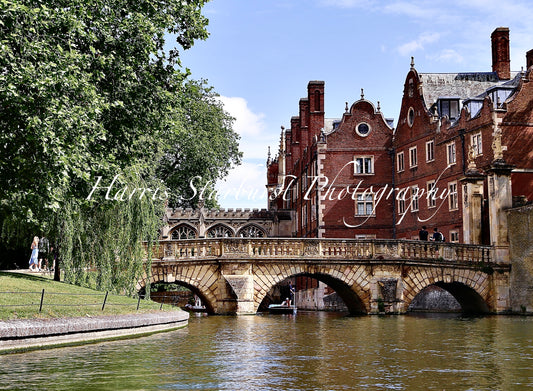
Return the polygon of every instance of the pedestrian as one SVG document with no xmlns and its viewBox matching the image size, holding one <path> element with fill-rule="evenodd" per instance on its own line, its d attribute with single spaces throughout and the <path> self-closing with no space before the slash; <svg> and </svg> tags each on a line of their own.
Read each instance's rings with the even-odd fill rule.
<svg viewBox="0 0 533 391">
<path fill-rule="evenodd" d="M 293 303 L 295 290 L 294 288 L 291 281 L 289 281 L 289 292 L 288 305 L 291 306 L 292 301 Z"/>
<path fill-rule="evenodd" d="M 432 240 L 436 242 L 440 242 L 444 241 L 444 237 L 442 233 L 439 231 L 437 227 L 435 227 L 434 230 L 432 237 Z"/>
<path fill-rule="evenodd" d="M 426 228 L 425 224 L 419 232 L 419 240 L 427 241 L 429 236 L 429 232 L 427 230 L 427 226 Z"/>
<path fill-rule="evenodd" d="M 29 267 L 30 271 L 38 271 L 38 267 L 39 241 L 39 237 L 35 236 L 31 245 L 31 251 L 32 249 L 31 257 L 29 263 Z"/>
<path fill-rule="evenodd" d="M 49 246 L 49 242 L 47 238 L 46 237 L 42 237 L 39 242 L 39 257 L 38 268 L 40 272 L 44 269 L 48 270 L 48 260 Z"/>
</svg>

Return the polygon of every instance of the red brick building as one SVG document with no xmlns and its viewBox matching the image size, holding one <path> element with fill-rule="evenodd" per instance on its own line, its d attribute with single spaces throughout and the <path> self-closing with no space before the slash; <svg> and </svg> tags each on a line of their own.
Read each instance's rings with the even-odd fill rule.
<svg viewBox="0 0 533 391">
<path fill-rule="evenodd" d="M 497 28 L 492 35 L 492 71 L 472 73 L 418 73 L 413 62 L 405 80 L 401 108 L 396 128 L 392 127 L 393 121 L 385 118 L 379 107 L 361 97 L 339 119 L 329 120 L 324 116 L 324 82 L 314 80 L 308 84 L 307 98 L 300 100 L 298 116 L 291 118 L 291 128 L 282 131 L 278 157 L 268 160 L 267 186 L 271 197 L 269 210 L 288 210 L 293 212 L 292 235 L 300 237 L 377 238 L 417 238 L 420 226 L 438 227 L 449 241 L 494 244 L 496 240 L 488 216 L 510 206 L 511 189 L 514 202 L 533 201 L 533 49 L 526 54 L 526 70 L 510 72 L 509 28 Z M 511 177 L 512 188 L 505 188 L 505 178 Z"/>
</svg>

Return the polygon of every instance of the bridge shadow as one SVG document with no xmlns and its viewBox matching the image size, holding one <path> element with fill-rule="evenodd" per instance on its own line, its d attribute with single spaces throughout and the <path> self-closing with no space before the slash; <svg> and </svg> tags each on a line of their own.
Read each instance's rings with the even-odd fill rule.
<svg viewBox="0 0 533 391">
<path fill-rule="evenodd" d="M 440 281 L 428 286 L 418 293 L 411 302 L 408 309 L 409 312 L 458 312 L 469 315 L 485 314 L 490 313 L 489 307 L 480 294 L 473 288 L 459 282 L 453 282 L 447 283 Z M 418 306 L 419 308 L 413 309 Z"/>
<path fill-rule="evenodd" d="M 293 284 L 298 277 L 302 277 L 319 281 L 327 285 L 330 289 L 334 291 L 343 302 L 347 309 L 350 315 L 363 315 L 369 312 L 360 296 L 348 285 L 344 282 L 330 275 L 315 273 L 300 273 L 289 276 L 271 288 L 271 293 L 278 287 L 279 292 L 276 296 L 277 299 L 278 294 L 283 300 L 289 295 L 288 290 L 288 282 L 292 281 Z M 267 309 L 268 305 L 276 301 L 270 293 L 266 295 L 259 307 L 259 311 L 263 311 Z M 315 308 L 329 310 L 318 305 Z M 297 292 L 301 292 L 301 291 L 296 283 Z"/>
</svg>

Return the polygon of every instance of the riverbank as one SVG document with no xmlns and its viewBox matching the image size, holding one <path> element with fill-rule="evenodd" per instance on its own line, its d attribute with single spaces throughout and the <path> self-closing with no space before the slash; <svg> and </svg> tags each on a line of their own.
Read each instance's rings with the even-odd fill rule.
<svg viewBox="0 0 533 391">
<path fill-rule="evenodd" d="M 110 340 L 138 337 L 155 333 L 174 330 L 188 325 L 189 314 L 184 311 L 165 312 L 108 316 L 49 319 L 25 319 L 0 321 L 0 354 L 17 352 L 47 348 L 92 343 Z"/>
<path fill-rule="evenodd" d="M 147 300 L 140 300 L 128 297 L 113 295 L 51 280 L 45 277 L 26 273 L 0 272 L 0 354 L 63 346 L 84 344 L 110 340 L 137 337 L 184 327 L 188 324 L 189 314 L 175 307 L 164 305 Z"/>
</svg>

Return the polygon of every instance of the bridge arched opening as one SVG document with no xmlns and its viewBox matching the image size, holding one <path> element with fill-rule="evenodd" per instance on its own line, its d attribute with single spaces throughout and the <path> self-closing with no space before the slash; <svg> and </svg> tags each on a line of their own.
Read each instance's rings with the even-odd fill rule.
<svg viewBox="0 0 533 391">
<path fill-rule="evenodd" d="M 408 306 L 408 312 L 414 312 L 418 311 L 425 312 L 459 312 L 469 314 L 481 314 L 490 312 L 487 304 L 475 289 L 462 283 L 458 282 L 445 283 L 441 281 L 430 285 L 418 293 Z"/>
<path fill-rule="evenodd" d="M 159 281 L 150 284 L 150 299 L 159 303 L 171 304 L 183 308 L 187 308 L 197 312 L 205 312 L 212 315 L 214 311 L 212 304 L 206 298 L 198 288 L 186 283 L 178 281 L 170 283 L 163 281 Z M 143 287 L 139 293 L 140 295 L 144 295 L 146 287 Z"/>
<path fill-rule="evenodd" d="M 271 288 L 269 292 L 265 297 L 259 307 L 259 311 L 266 311 L 269 304 L 279 304 L 285 300 L 290 296 L 289 289 L 289 281 L 294 286 L 295 290 L 294 299 L 298 308 L 301 310 L 332 311 L 347 312 L 351 315 L 364 314 L 368 312 L 360 297 L 344 282 L 331 276 L 323 274 L 315 274 L 303 273 L 288 277 Z"/>
</svg>

